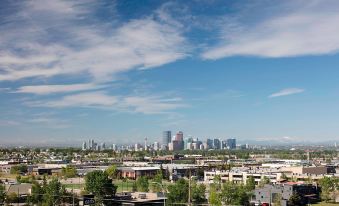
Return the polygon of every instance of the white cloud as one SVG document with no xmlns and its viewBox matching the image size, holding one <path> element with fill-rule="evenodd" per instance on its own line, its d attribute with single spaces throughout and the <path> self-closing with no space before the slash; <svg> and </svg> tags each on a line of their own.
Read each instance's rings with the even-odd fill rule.
<svg viewBox="0 0 339 206">
<path fill-rule="evenodd" d="M 102 91 L 97 91 L 93 92 L 86 92 L 78 94 L 67 95 L 59 99 L 51 99 L 44 101 L 36 101 L 26 102 L 26 105 L 33 107 L 46 107 L 57 108 L 76 107 L 97 108 L 107 110 L 113 110 L 127 112 L 149 114 L 159 114 L 168 112 L 174 110 L 178 108 L 186 107 L 188 105 L 183 104 L 181 98 L 167 98 L 159 96 L 118 96 L 110 95 Z"/>
<path fill-rule="evenodd" d="M 151 114 L 157 114 L 166 112 L 182 107 L 186 107 L 186 105 L 182 104 L 180 98 L 175 98 L 171 99 L 156 97 L 140 97 L 136 96 L 132 97 L 125 97 L 121 105 L 132 108 L 133 111 L 138 113 Z"/>
<path fill-rule="evenodd" d="M 42 117 L 36 117 L 28 120 L 27 122 L 31 124 L 36 124 L 36 125 L 50 128 L 55 129 L 59 129 L 68 128 L 72 125 L 66 120 L 58 119 L 59 118 L 47 117 L 40 116 Z"/>
<path fill-rule="evenodd" d="M 277 97 L 290 95 L 295 94 L 301 93 L 305 91 L 304 89 L 296 88 L 287 88 L 285 89 L 284 89 L 270 95 L 269 94 L 269 98 L 272 98 Z"/>
<path fill-rule="evenodd" d="M 79 91 L 83 91 L 97 89 L 105 87 L 104 85 L 96 85 L 91 83 L 87 83 L 85 84 L 79 84 L 59 85 L 44 85 L 24 86 L 20 87 L 13 93 L 30 93 L 40 95 L 44 95 L 54 93 L 61 93 Z"/>
<path fill-rule="evenodd" d="M 12 81 L 30 77 L 49 77 L 60 74 L 61 72 L 60 68 L 48 68 L 44 69 L 38 68 L 26 68 L 28 69 L 20 70 L 7 70 L 5 73 L 1 74 L 0 72 L 0 81 L 9 80 L 11 80 Z M 1 62 L 0 64 L 1 66 Z M 1 68 L 0 70 L 1 72 Z"/>
<path fill-rule="evenodd" d="M 15 126 L 20 125 L 20 122 L 11 120 L 0 120 L 0 126 Z"/>
<path fill-rule="evenodd" d="M 227 24 L 223 33 L 223 37 L 217 45 L 206 50 L 201 56 L 205 59 L 216 59 L 238 55 L 245 56 L 274 57 L 286 57 L 306 55 L 319 55 L 333 53 L 339 51 L 339 29 L 338 25 L 339 19 L 339 12 L 338 1 L 303 1 L 303 4 L 297 3 L 289 11 L 282 14 L 275 12 L 273 16 L 269 16 L 254 24 L 243 25 L 239 26 L 241 29 L 233 33 L 229 33 Z M 284 7 L 280 9 L 284 12 Z M 280 3 L 278 6 L 283 7 Z"/>
<path fill-rule="evenodd" d="M 8 87 L 4 88 L 0 88 L 0 92 L 6 91 L 10 91 L 10 88 L 6 88 Z"/>
<path fill-rule="evenodd" d="M 90 92 L 71 95 L 69 95 L 62 97 L 62 99 L 43 101 L 32 102 L 28 102 L 28 105 L 32 106 L 45 107 L 53 107 L 57 108 L 70 107 L 110 107 L 116 104 L 118 100 L 115 96 L 111 96 L 107 95 L 103 92 L 99 91 L 101 92 Z"/>
<path fill-rule="evenodd" d="M 187 53 L 186 41 L 177 25 L 162 19 L 155 20 L 154 13 L 142 19 L 134 20 L 121 24 L 113 22 L 102 22 L 96 21 L 94 25 L 90 23 L 94 18 L 93 4 L 77 4 L 72 1 L 64 1 L 58 0 L 53 2 L 53 6 L 48 6 L 44 3 L 32 1 L 26 2 L 19 7 L 17 12 L 7 17 L 8 23 L 0 25 L 0 45 L 0 81 L 16 81 L 24 78 L 49 77 L 60 75 L 87 75 L 95 81 L 103 82 L 112 80 L 116 74 L 138 68 L 151 68 L 163 65 L 186 57 Z"/>
</svg>

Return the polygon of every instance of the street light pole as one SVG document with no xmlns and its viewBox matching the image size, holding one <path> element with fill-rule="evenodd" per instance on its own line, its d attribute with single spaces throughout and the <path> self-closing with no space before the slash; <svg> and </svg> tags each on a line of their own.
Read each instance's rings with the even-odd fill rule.
<svg viewBox="0 0 339 206">
<path fill-rule="evenodd" d="M 72 186 L 72 202 L 73 204 L 71 205 L 75 206 L 75 202 L 74 191 L 74 187 L 73 180 L 71 180 Z"/>
<path fill-rule="evenodd" d="M 164 188 L 162 184 L 158 182 L 150 182 L 153 184 L 157 184 L 161 186 L 163 192 L 164 198 L 164 206 L 166 205 L 166 201 L 165 203 L 166 199 L 165 192 Z"/>
<path fill-rule="evenodd" d="M 191 205 L 191 170 L 189 167 L 189 184 L 188 199 L 188 205 Z"/>
</svg>

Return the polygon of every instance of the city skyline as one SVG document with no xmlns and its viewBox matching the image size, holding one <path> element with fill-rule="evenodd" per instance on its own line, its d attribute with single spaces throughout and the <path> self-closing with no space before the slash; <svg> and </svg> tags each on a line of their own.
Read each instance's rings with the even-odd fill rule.
<svg viewBox="0 0 339 206">
<path fill-rule="evenodd" d="M 172 131 L 172 138 L 178 130 L 197 138 L 220 138 L 225 139 L 235 137 L 240 141 L 297 142 L 339 142 L 339 83 L 339 71 L 336 67 L 339 62 L 339 40 L 337 23 L 339 19 L 339 2 L 333 0 L 317 1 L 220 1 L 107 1 L 97 2 L 88 0 L 82 2 L 54 0 L 46 4 L 42 1 L 28 1 L 18 2 L 4 1 L 0 3 L 0 129 L 0 145 L 25 145 L 78 144 L 85 139 L 96 139 L 102 142 L 120 142 L 124 144 L 144 140 L 161 142 L 163 138 L 162 131 Z"/>
</svg>

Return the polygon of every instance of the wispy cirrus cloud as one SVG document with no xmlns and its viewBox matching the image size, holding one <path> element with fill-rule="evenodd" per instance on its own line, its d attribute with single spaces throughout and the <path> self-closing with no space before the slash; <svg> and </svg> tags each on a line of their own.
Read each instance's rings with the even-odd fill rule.
<svg viewBox="0 0 339 206">
<path fill-rule="evenodd" d="M 0 92 L 9 91 L 10 91 L 10 88 L 6 87 L 2 88 L 0 88 Z"/>
<path fill-rule="evenodd" d="M 8 15 L 2 19 L 0 29 L 1 34 L 0 41 L 0 81 L 15 81 L 25 78 L 33 78 L 40 77 L 47 78 L 62 75 L 88 75 L 95 82 L 102 82 L 112 80 L 116 74 L 138 68 L 153 68 L 187 57 L 187 43 L 178 26 L 171 21 L 162 18 L 158 18 L 156 13 L 140 19 L 136 19 L 122 23 L 114 21 L 95 21 L 97 9 L 105 9 L 100 7 L 100 3 L 86 1 L 81 4 L 71 1 L 58 0 L 53 2 L 53 6 L 48 6 L 40 1 L 29 1 L 13 5 L 15 11 L 7 11 Z M 112 16 L 117 15 L 112 12 Z"/>
<path fill-rule="evenodd" d="M 0 118 L 0 126 L 16 126 L 22 124 L 20 122 L 11 120 L 1 120 Z"/>
<path fill-rule="evenodd" d="M 117 103 L 118 99 L 114 96 L 112 96 L 108 95 L 101 91 L 98 92 L 86 92 L 78 94 L 64 96 L 60 99 L 41 101 L 28 102 L 26 103 L 28 106 L 41 107 L 66 108 L 64 107 L 102 107 L 104 108 L 111 107 Z"/>
<path fill-rule="evenodd" d="M 36 117 L 27 121 L 27 123 L 33 124 L 37 125 L 54 129 L 62 129 L 71 127 L 71 125 L 68 121 L 64 119 L 60 119 L 51 117 Z"/>
<path fill-rule="evenodd" d="M 156 114 L 165 113 L 173 110 L 179 108 L 187 107 L 188 105 L 183 104 L 181 98 L 167 98 L 155 96 L 147 96 L 149 97 L 141 96 L 130 96 L 132 97 L 127 97 L 123 99 L 121 103 L 123 107 L 125 107 L 129 108 L 134 112 L 138 113 L 151 114 Z"/>
<path fill-rule="evenodd" d="M 48 95 L 48 94 L 73 92 L 84 91 L 99 89 L 106 87 L 105 85 L 98 85 L 91 83 L 87 83 L 83 84 L 78 84 L 58 85 L 42 85 L 24 86 L 20 87 L 16 90 L 12 92 L 15 93 L 27 93 L 41 95 Z"/>
<path fill-rule="evenodd" d="M 338 52 L 339 48 L 338 24 L 339 18 L 339 6 L 338 1 L 319 1 L 291 1 L 281 2 L 275 5 L 280 9 L 276 12 L 272 12 L 266 17 L 254 23 L 241 23 L 236 20 L 228 22 L 221 26 L 221 37 L 219 42 L 215 45 L 210 47 L 202 54 L 202 58 L 207 59 L 219 59 L 224 57 L 237 56 L 253 56 L 273 58 L 276 57 L 290 57 L 306 55 L 317 55 L 328 54 Z M 259 9 L 267 8 L 261 5 Z M 229 29 L 234 26 L 236 29 Z M 242 13 L 242 17 L 247 15 Z M 258 10 L 259 16 L 262 15 Z"/>
<path fill-rule="evenodd" d="M 304 89 L 298 88 L 288 88 L 281 90 L 268 96 L 270 98 L 285 96 L 290 95 L 301 93 L 305 91 Z"/>
<path fill-rule="evenodd" d="M 167 97 L 150 95 L 146 96 L 145 95 L 141 96 L 126 96 L 110 95 L 103 91 L 97 91 L 93 92 L 85 92 L 77 94 L 67 95 L 60 98 L 44 100 L 32 101 L 28 101 L 25 103 L 27 106 L 36 107 L 63 108 L 81 107 L 90 108 L 95 108 L 107 110 L 111 110 L 127 112 L 147 114 L 160 114 L 170 112 L 176 109 L 181 108 L 189 106 L 183 103 L 182 104 L 182 99 L 177 97 L 173 98 L 169 98 Z"/>
</svg>

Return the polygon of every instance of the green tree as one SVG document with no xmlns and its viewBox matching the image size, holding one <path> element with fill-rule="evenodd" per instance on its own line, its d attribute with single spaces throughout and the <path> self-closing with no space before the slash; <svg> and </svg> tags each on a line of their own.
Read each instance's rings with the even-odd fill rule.
<svg viewBox="0 0 339 206">
<path fill-rule="evenodd" d="M 137 179 L 136 183 L 137 191 L 142 192 L 148 192 L 149 190 L 149 184 L 148 180 L 146 176 L 142 176 L 138 178 Z"/>
<path fill-rule="evenodd" d="M 110 180 L 107 173 L 99 170 L 95 171 L 93 171 L 89 173 L 85 176 L 85 191 L 89 193 L 94 195 L 97 203 L 99 204 L 104 203 L 103 199 L 106 198 L 106 199 L 110 199 L 115 195 L 117 188 L 112 182 L 111 178 Z M 110 203 L 106 203 L 107 205 Z"/>
<path fill-rule="evenodd" d="M 289 197 L 288 205 L 299 206 L 303 205 L 302 204 L 301 202 L 302 200 L 301 196 L 297 193 L 294 192 L 290 198 Z"/>
<path fill-rule="evenodd" d="M 6 197 L 5 202 L 8 204 L 13 203 L 17 203 L 19 200 L 19 198 L 17 194 L 13 192 L 14 193 L 7 194 Z"/>
<path fill-rule="evenodd" d="M 10 172 L 10 174 L 22 174 L 27 173 L 27 165 L 19 164 L 21 165 L 16 165 L 11 167 Z"/>
<path fill-rule="evenodd" d="M 116 179 L 117 177 L 118 169 L 117 171 L 117 167 L 116 165 L 112 165 L 106 169 L 106 172 L 111 179 Z"/>
<path fill-rule="evenodd" d="M 58 180 L 57 178 L 53 178 L 47 185 L 44 189 L 45 193 L 43 197 L 43 205 L 49 206 L 54 205 L 60 205 L 61 201 L 61 197 L 63 194 L 63 189 L 62 185 Z"/>
<path fill-rule="evenodd" d="M 255 189 L 255 180 L 253 176 L 249 176 L 249 177 L 246 182 L 246 187 L 247 191 L 251 192 L 252 191 Z"/>
<path fill-rule="evenodd" d="M 193 182 L 191 186 L 191 190 L 192 194 L 191 199 L 192 197 L 192 202 L 196 204 L 201 204 L 206 202 L 206 199 L 205 194 L 206 188 L 204 184 L 199 184 L 194 181 Z"/>
<path fill-rule="evenodd" d="M 213 185 L 211 186 L 215 187 L 216 190 L 219 191 L 221 190 L 221 185 L 222 181 L 221 180 L 221 176 L 219 175 L 215 175 L 214 179 L 213 180 Z"/>
<path fill-rule="evenodd" d="M 158 172 L 154 177 L 152 180 L 152 182 L 155 182 L 151 184 L 151 190 L 154 192 L 161 192 L 162 190 L 162 182 L 163 176 L 161 172 Z"/>
<path fill-rule="evenodd" d="M 4 203 L 6 194 L 5 191 L 5 187 L 0 180 L 0 204 Z"/>
<path fill-rule="evenodd" d="M 263 187 L 267 184 L 270 184 L 270 179 L 268 177 L 264 176 L 259 183 L 259 187 Z"/>
<path fill-rule="evenodd" d="M 338 179 L 334 177 L 325 177 L 319 181 L 319 183 L 321 187 L 321 195 L 322 199 L 326 201 L 327 203 L 331 198 L 331 194 L 332 194 L 337 190 L 339 185 L 338 183 Z"/>
<path fill-rule="evenodd" d="M 241 185 L 234 184 L 233 182 L 228 182 L 223 185 L 222 194 L 222 198 L 223 202 L 227 205 L 248 205 L 249 201 L 249 195 L 247 191 L 245 186 Z"/>
<path fill-rule="evenodd" d="M 33 182 L 31 191 L 31 195 L 27 197 L 27 201 L 28 205 L 36 204 L 41 203 L 43 198 L 44 190 L 41 185 L 37 182 L 35 182 L 37 181 Z"/>
<path fill-rule="evenodd" d="M 68 178 L 73 178 L 77 176 L 77 172 L 75 167 L 70 165 L 65 166 L 67 167 L 62 167 L 61 173 L 63 177 Z"/>
<path fill-rule="evenodd" d="M 167 201 L 169 205 L 173 204 L 174 203 L 187 203 L 188 199 L 188 189 L 189 185 L 187 181 L 185 179 L 181 178 L 174 184 L 173 185 L 169 185 L 168 188 Z"/>
<path fill-rule="evenodd" d="M 222 204 L 221 198 L 220 194 L 216 191 L 215 187 L 211 187 L 210 191 L 209 192 L 209 200 L 208 198 L 209 204 L 211 204 L 213 206 L 221 206 Z"/>
<path fill-rule="evenodd" d="M 273 195 L 273 202 L 274 206 L 281 206 L 281 202 L 282 196 L 280 193 L 275 193 L 271 194 Z"/>
</svg>

